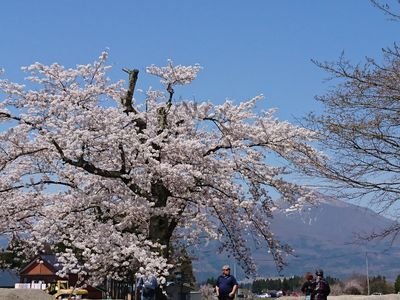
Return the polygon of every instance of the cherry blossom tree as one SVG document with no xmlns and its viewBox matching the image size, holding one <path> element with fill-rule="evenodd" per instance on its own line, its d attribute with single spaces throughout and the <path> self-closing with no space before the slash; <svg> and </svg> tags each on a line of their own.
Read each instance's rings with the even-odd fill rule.
<svg viewBox="0 0 400 300">
<path fill-rule="evenodd" d="M 149 66 L 146 73 L 160 77 L 165 91 L 150 89 L 142 94 L 142 102 L 133 97 L 139 70 L 124 70 L 130 75 L 126 89 L 124 81 L 113 82 L 108 78 L 107 53 L 103 53 L 94 63 L 68 69 L 56 63 L 49 66 L 37 63 L 22 69 L 29 74 L 27 86 L 5 80 L 0 81 L 2 97 L 0 104 L 1 137 L 0 142 L 0 232 L 20 248 L 24 255 L 32 255 L 49 246 L 58 255 L 63 267 L 62 274 L 71 272 L 89 276 L 92 282 L 101 282 L 104 277 L 122 280 L 133 272 L 150 273 L 165 277 L 171 267 L 171 248 L 181 244 L 190 245 L 198 243 L 200 238 L 217 239 L 248 273 L 257 272 L 248 244 L 250 240 L 269 251 L 280 269 L 284 264 L 284 255 L 292 250 L 275 238 L 269 224 L 275 210 L 301 207 L 301 203 L 313 200 L 313 191 L 293 182 L 291 174 L 322 158 L 310 145 L 314 135 L 311 131 L 275 119 L 273 109 L 257 113 L 256 104 L 263 98 L 259 96 L 238 104 L 228 101 L 218 105 L 208 102 L 174 101 L 174 89 L 192 82 L 200 70 L 200 66 L 174 66 L 170 61 L 166 67 Z"/>
</svg>

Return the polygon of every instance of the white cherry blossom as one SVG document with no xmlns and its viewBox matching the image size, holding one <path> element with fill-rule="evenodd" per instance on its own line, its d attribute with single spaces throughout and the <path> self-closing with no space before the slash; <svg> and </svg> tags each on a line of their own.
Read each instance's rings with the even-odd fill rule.
<svg viewBox="0 0 400 300">
<path fill-rule="evenodd" d="M 175 101 L 170 88 L 166 92 L 150 90 L 146 93 L 145 106 L 129 95 L 123 81 L 111 82 L 107 75 L 107 53 L 103 53 L 95 63 L 67 69 L 59 64 L 45 65 L 37 63 L 23 69 L 29 76 L 27 86 L 1 79 L 0 121 L 4 124 L 0 133 L 0 232 L 11 239 L 22 241 L 24 255 L 31 255 L 49 246 L 58 254 L 63 266 L 60 275 L 73 272 L 89 276 L 92 282 L 101 282 L 104 277 L 122 279 L 141 271 L 165 278 L 171 266 L 171 248 L 183 244 L 195 244 L 204 239 L 218 239 L 224 249 L 235 257 L 246 272 L 256 273 L 256 266 L 251 255 L 248 236 L 272 255 L 279 267 L 283 267 L 285 254 L 290 248 L 276 240 L 268 224 L 275 210 L 280 209 L 277 200 L 284 200 L 295 209 L 304 201 L 312 200 L 314 192 L 291 181 L 290 173 L 303 169 L 309 164 L 320 163 L 321 155 L 310 146 L 314 136 L 313 132 L 276 119 L 273 110 L 258 112 L 255 105 L 263 99 L 261 95 L 238 104 L 228 101 L 218 105 L 209 102 Z M 158 77 L 169 86 L 190 83 L 197 75 L 201 66 L 173 66 L 171 61 L 167 67 L 148 67 L 147 72 Z M 130 84 L 137 80 L 135 71 L 130 71 Z"/>
</svg>

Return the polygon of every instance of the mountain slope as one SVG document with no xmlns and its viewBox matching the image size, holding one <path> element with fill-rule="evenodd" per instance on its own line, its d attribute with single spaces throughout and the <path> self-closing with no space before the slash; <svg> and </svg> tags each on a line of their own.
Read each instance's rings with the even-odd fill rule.
<svg viewBox="0 0 400 300">
<path fill-rule="evenodd" d="M 400 274 L 400 241 L 396 241 L 392 244 L 392 240 L 376 240 L 369 242 L 358 240 L 359 234 L 364 235 L 388 226 L 392 221 L 375 213 L 369 209 L 336 200 L 325 199 L 316 207 L 308 206 L 300 213 L 294 213 L 287 215 L 278 212 L 272 221 L 272 227 L 278 238 L 295 249 L 294 256 L 287 257 L 287 265 L 281 274 L 286 276 L 293 275 L 302 275 L 317 268 L 323 268 L 327 275 L 343 278 L 355 273 L 366 274 L 368 261 L 368 268 L 369 276 L 382 275 L 389 279 L 393 279 Z M 217 244 L 212 244 L 198 252 L 198 261 L 194 262 L 195 272 L 198 282 L 218 275 L 221 265 L 228 263 L 235 267 L 234 262 L 223 254 L 216 254 Z M 266 249 L 254 249 L 254 255 L 258 268 L 259 276 L 278 276 L 277 272 L 274 264 Z M 243 272 L 238 267 L 237 274 L 238 279 L 244 278 Z"/>
<path fill-rule="evenodd" d="M 272 227 L 277 236 L 282 242 L 287 243 L 294 248 L 294 256 L 287 256 L 287 266 L 279 275 L 271 258 L 266 249 L 254 249 L 254 254 L 259 276 L 296 275 L 302 275 L 309 271 L 313 271 L 317 268 L 323 268 L 327 275 L 341 278 L 349 276 L 354 273 L 366 274 L 367 264 L 370 276 L 384 275 L 387 279 L 394 280 L 400 273 L 400 240 L 396 240 L 392 245 L 390 240 L 366 242 L 357 242 L 357 235 L 362 234 L 367 234 L 375 230 L 386 227 L 391 224 L 390 220 L 375 213 L 369 209 L 336 200 L 324 199 L 319 205 L 306 207 L 302 212 L 287 214 L 277 213 L 272 221 Z M 196 250 L 195 255 L 199 258 L 193 262 L 195 276 L 198 282 L 204 281 L 208 278 L 219 275 L 221 266 L 229 263 L 239 279 L 244 279 L 245 276 L 240 268 L 225 254 L 218 254 L 218 243 L 212 243 Z M 0 272 L 0 286 L 10 286 L 15 280 L 15 275 L 7 272 Z M 0 243 L 5 244 L 5 240 L 0 240 Z"/>
</svg>

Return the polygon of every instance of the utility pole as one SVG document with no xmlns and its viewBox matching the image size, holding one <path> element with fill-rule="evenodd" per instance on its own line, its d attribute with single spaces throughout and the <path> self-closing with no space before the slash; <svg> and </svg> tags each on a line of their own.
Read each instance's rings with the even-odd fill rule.
<svg viewBox="0 0 400 300">
<path fill-rule="evenodd" d="M 366 258 L 366 269 L 367 285 L 367 295 L 370 295 L 370 290 L 369 275 L 368 260 L 368 253 L 366 250 L 365 254 Z"/>
<path fill-rule="evenodd" d="M 237 271 L 236 273 L 237 268 L 236 264 L 236 260 L 234 260 L 233 267 L 233 273 L 236 280 L 237 280 Z M 236 291 L 236 295 L 238 293 L 239 289 L 237 289 Z"/>
</svg>

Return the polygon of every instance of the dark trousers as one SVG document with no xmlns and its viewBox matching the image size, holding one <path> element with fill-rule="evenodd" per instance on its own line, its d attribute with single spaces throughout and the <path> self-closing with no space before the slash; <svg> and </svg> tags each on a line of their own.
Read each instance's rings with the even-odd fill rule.
<svg viewBox="0 0 400 300">
<path fill-rule="evenodd" d="M 218 298 L 220 300 L 230 300 L 234 299 L 234 295 L 233 297 L 231 297 L 228 295 L 219 295 Z"/>
</svg>

